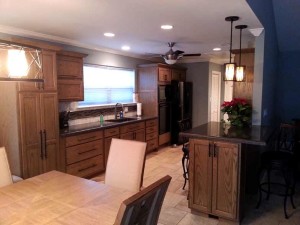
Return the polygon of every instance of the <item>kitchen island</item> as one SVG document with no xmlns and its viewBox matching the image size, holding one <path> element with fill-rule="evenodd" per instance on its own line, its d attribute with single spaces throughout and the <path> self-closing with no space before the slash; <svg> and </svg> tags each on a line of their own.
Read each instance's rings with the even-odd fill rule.
<svg viewBox="0 0 300 225">
<path fill-rule="evenodd" d="M 243 213 L 243 208 L 242 204 L 244 200 L 246 179 L 246 167 L 252 164 L 247 163 L 248 153 L 257 146 L 266 146 L 274 130 L 270 127 L 257 126 L 253 126 L 245 128 L 239 128 L 231 127 L 223 123 L 210 122 L 194 128 L 190 130 L 180 133 L 180 136 L 189 138 L 189 206 L 195 212 L 200 212 L 217 217 L 231 220 L 240 223 Z"/>
</svg>

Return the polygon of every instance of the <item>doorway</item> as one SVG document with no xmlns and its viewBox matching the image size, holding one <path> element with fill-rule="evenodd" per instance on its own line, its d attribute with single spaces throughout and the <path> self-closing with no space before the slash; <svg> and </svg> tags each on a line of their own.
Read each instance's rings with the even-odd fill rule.
<svg viewBox="0 0 300 225">
<path fill-rule="evenodd" d="M 221 89 L 221 72 L 217 71 L 212 71 L 211 86 L 210 106 L 210 121 L 215 122 L 220 122 L 220 107 Z"/>
</svg>

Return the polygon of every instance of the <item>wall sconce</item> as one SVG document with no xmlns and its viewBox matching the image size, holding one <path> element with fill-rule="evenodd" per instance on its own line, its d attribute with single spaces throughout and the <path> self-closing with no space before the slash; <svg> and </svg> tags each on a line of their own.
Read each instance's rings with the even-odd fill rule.
<svg viewBox="0 0 300 225">
<path fill-rule="evenodd" d="M 7 42 L 0 42 L 0 81 L 19 81 L 40 82 L 44 82 L 43 78 L 42 67 L 42 53 L 40 49 L 29 46 L 20 46 L 20 45 Z"/>
<path fill-rule="evenodd" d="M 248 25 L 239 25 L 234 28 L 239 29 L 240 29 L 240 39 L 239 56 L 239 66 L 236 67 L 236 80 L 237 82 L 241 82 L 245 81 L 246 74 L 245 73 L 246 66 L 241 65 L 242 63 L 241 64 L 241 59 L 242 51 L 241 53 L 242 34 L 242 30 L 248 27 L 246 26 Z"/>
<path fill-rule="evenodd" d="M 236 64 L 231 62 L 232 43 L 232 29 L 233 21 L 236 21 L 240 18 L 236 16 L 225 17 L 225 21 L 229 21 L 231 22 L 231 26 L 230 43 L 230 59 L 229 63 L 224 64 L 225 68 L 225 73 L 224 80 L 227 81 L 234 81 L 235 79 L 235 74 Z"/>
</svg>

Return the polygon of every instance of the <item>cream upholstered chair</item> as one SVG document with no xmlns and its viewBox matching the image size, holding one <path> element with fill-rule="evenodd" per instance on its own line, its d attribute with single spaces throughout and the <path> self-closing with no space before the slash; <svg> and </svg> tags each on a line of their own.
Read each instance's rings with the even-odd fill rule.
<svg viewBox="0 0 300 225">
<path fill-rule="evenodd" d="M 0 147 L 0 187 L 1 187 L 12 184 L 13 182 L 13 181 L 9 165 L 5 148 L 4 147 Z"/>
<path fill-rule="evenodd" d="M 157 225 L 163 201 L 168 187 L 171 180 L 171 176 L 167 175 L 147 187 L 134 195 L 123 201 L 119 209 L 114 225 L 130 225 L 134 224 L 153 225 Z"/>
<path fill-rule="evenodd" d="M 105 184 L 106 184 L 132 191 L 139 191 L 142 185 L 145 162 L 146 144 L 145 142 L 117 139 L 112 138 L 107 164 L 105 176 Z"/>
</svg>

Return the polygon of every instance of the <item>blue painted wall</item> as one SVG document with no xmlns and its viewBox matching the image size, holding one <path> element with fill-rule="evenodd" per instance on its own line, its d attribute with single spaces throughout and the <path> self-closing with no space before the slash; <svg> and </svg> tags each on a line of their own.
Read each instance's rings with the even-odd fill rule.
<svg viewBox="0 0 300 225">
<path fill-rule="evenodd" d="M 279 58 L 279 69 L 277 82 L 276 97 L 277 118 L 282 121 L 290 121 L 294 118 L 300 118 L 300 51 L 296 51 L 294 52 L 286 52 L 280 53 Z"/>
<path fill-rule="evenodd" d="M 264 65 L 263 72 L 262 105 L 262 118 L 261 125 L 267 125 L 273 123 L 276 117 L 275 97 L 276 89 L 276 82 L 278 70 L 278 54 L 279 56 L 278 48 L 278 44 L 274 17 L 273 10 L 272 0 L 246 0 L 264 27 L 265 36 L 264 49 Z"/>
</svg>

